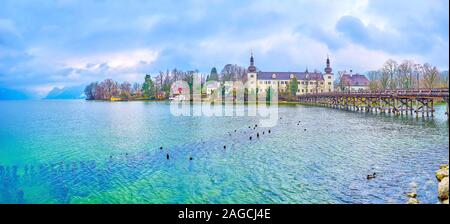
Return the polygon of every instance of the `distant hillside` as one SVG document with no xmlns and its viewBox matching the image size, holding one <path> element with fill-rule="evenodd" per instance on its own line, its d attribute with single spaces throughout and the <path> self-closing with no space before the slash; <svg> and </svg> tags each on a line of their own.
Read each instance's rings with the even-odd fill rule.
<svg viewBox="0 0 450 224">
<path fill-rule="evenodd" d="M 22 100 L 30 98 L 24 93 L 20 91 L 4 88 L 0 88 L 0 100 Z"/>
<path fill-rule="evenodd" d="M 46 97 L 43 99 L 83 99 L 85 98 L 84 93 L 84 86 L 74 86 L 72 87 L 65 87 L 61 89 L 56 87 L 48 93 Z"/>
</svg>

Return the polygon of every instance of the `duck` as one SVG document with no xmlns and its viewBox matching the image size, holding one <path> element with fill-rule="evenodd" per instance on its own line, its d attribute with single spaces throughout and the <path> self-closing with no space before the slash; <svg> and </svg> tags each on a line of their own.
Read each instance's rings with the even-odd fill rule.
<svg viewBox="0 0 450 224">
<path fill-rule="evenodd" d="M 371 174 L 367 175 L 367 178 L 368 180 L 376 178 L 377 174 L 375 172 L 371 175 L 369 175 Z"/>
</svg>

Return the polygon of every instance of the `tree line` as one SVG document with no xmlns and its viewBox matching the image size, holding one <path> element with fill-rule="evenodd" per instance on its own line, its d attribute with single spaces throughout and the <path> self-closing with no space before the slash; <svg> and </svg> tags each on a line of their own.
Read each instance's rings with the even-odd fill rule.
<svg viewBox="0 0 450 224">
<path fill-rule="evenodd" d="M 380 69 L 368 72 L 367 74 L 369 81 L 369 86 L 371 90 L 402 89 L 432 88 L 448 88 L 449 79 L 448 78 L 448 72 L 442 74 L 437 67 L 428 63 L 422 64 L 418 64 L 411 60 L 405 60 L 400 63 L 391 59 L 386 61 Z"/>
<path fill-rule="evenodd" d="M 126 82 L 120 83 L 111 79 L 107 79 L 101 82 L 93 82 L 86 86 L 84 91 L 87 100 L 110 100 L 113 98 L 117 98 L 123 100 L 150 99 L 150 100 L 159 99 L 166 99 L 170 97 L 172 84 L 178 81 L 185 81 L 189 86 L 192 93 L 194 74 L 198 74 L 199 70 L 194 70 L 184 71 L 176 69 L 175 69 L 160 72 L 152 78 L 149 74 L 145 75 L 143 83 L 133 83 L 133 84 Z M 226 81 L 246 81 L 247 72 L 245 68 L 241 66 L 228 64 L 218 73 L 215 67 L 212 68 L 210 73 L 205 76 L 201 74 L 201 80 L 202 86 L 207 81 L 217 81 L 223 84 Z"/>
</svg>

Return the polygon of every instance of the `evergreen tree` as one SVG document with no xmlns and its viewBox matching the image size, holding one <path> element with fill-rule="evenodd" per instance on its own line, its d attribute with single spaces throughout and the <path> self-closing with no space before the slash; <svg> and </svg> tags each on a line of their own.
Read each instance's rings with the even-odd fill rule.
<svg viewBox="0 0 450 224">
<path fill-rule="evenodd" d="M 213 67 L 207 81 L 219 81 L 219 75 L 216 68 L 214 67 Z"/>
<path fill-rule="evenodd" d="M 142 91 L 145 97 L 150 98 L 155 98 L 155 94 L 156 92 L 154 84 L 152 78 L 151 80 L 151 76 L 147 74 L 145 77 L 145 81 L 142 86 Z"/>
<path fill-rule="evenodd" d="M 298 90 L 298 81 L 295 75 L 291 80 L 290 85 L 289 83 L 289 88 L 291 96 L 295 96 Z"/>
</svg>

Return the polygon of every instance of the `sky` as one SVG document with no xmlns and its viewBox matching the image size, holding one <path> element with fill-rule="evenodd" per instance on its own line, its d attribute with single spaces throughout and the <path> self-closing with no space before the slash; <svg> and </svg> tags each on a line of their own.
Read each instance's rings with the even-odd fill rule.
<svg viewBox="0 0 450 224">
<path fill-rule="evenodd" d="M 128 1 L 110 0 L 0 0 L 0 87 L 19 90 L 43 96 L 53 88 L 80 85 L 109 78 L 121 81 L 142 82 L 144 73 L 156 74 L 167 69 L 198 70 L 208 73 L 213 66 L 220 70 L 226 63 L 248 66 L 250 51 L 254 53 L 256 66 L 263 71 L 285 71 L 324 70 L 326 56 L 330 55 L 333 71 L 350 70 L 361 73 L 380 68 L 387 59 L 401 60 L 409 59 L 421 63 L 429 62 L 442 70 L 449 70 L 449 0 L 321 0 L 257 0 L 253 1 L 241 0 L 132 0 Z"/>
</svg>

